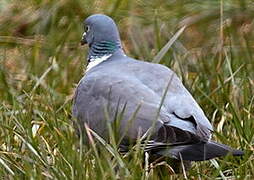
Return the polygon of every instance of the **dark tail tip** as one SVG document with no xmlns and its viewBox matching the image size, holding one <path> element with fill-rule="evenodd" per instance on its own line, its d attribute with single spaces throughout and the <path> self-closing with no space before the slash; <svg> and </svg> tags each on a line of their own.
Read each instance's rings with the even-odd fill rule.
<svg viewBox="0 0 254 180">
<path fill-rule="evenodd" d="M 236 150 L 226 145 L 217 143 L 212 141 L 209 141 L 209 142 L 186 145 L 180 146 L 176 146 L 166 150 L 167 149 L 158 152 L 158 154 L 162 154 L 161 155 L 174 157 L 178 159 L 186 160 L 191 161 L 201 161 L 208 160 L 213 158 L 227 156 L 225 155 L 231 154 L 234 156 L 239 156 L 244 155 L 244 152 L 240 150 Z"/>
<path fill-rule="evenodd" d="M 233 156 L 240 156 L 244 155 L 244 151 L 240 150 L 236 150 L 234 149 L 232 153 Z"/>
<path fill-rule="evenodd" d="M 183 157 L 182 157 L 185 161 L 185 159 L 197 161 L 208 160 L 213 158 L 227 156 L 225 155 L 231 154 L 234 156 L 240 156 L 244 154 L 244 152 L 243 151 L 234 149 L 226 145 L 211 141 L 209 141 L 209 142 L 197 144 L 194 144 L 186 148 L 185 148 L 180 152 Z"/>
</svg>

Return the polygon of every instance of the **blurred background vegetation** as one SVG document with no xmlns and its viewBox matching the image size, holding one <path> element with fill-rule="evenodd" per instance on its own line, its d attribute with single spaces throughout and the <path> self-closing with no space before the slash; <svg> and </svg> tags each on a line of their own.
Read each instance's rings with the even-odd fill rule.
<svg viewBox="0 0 254 180">
<path fill-rule="evenodd" d="M 87 47 L 81 47 L 79 43 L 83 31 L 82 22 L 88 16 L 95 13 L 103 13 L 111 16 L 118 24 L 125 52 L 131 57 L 151 61 L 180 27 L 186 26 L 185 30 L 161 60 L 160 63 L 172 68 L 180 77 L 204 110 L 214 126 L 215 132 L 214 139 L 218 141 L 246 151 L 246 155 L 242 158 L 236 158 L 228 157 L 194 164 L 187 177 L 191 179 L 254 179 L 254 171 L 253 147 L 254 141 L 254 50 L 254 2 L 250 0 L 174 0 L 168 1 L 160 0 L 154 1 L 138 0 L 6 0 L 0 0 L 0 155 L 0 178 L 7 179 L 94 179 L 115 179 L 119 178 L 132 179 L 155 179 L 159 177 L 153 171 L 147 176 L 142 166 L 142 152 L 137 151 L 133 152 L 134 159 L 127 159 L 117 155 L 116 147 L 111 147 L 116 151 L 114 156 L 107 150 L 102 150 L 101 157 L 97 157 L 96 150 L 87 150 L 76 136 L 71 121 L 71 112 L 72 96 L 76 85 L 82 76 L 86 65 L 86 59 Z M 166 176 L 165 179 L 183 179 L 182 175 Z M 124 168 L 114 172 L 114 167 L 119 165 Z"/>
</svg>

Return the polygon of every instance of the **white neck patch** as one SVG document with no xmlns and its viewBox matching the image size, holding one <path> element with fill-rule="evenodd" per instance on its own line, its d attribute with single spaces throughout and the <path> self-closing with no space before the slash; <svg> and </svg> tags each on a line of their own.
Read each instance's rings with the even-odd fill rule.
<svg viewBox="0 0 254 180">
<path fill-rule="evenodd" d="M 108 59 L 112 54 L 108 54 L 110 55 L 105 55 L 101 57 L 93 57 L 91 58 L 89 63 L 87 67 L 86 66 L 86 71 L 84 72 L 87 72 L 94 67 L 104 61 Z"/>
</svg>

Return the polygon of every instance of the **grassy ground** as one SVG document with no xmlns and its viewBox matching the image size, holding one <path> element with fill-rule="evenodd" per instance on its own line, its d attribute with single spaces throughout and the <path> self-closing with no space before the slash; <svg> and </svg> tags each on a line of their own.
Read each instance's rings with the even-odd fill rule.
<svg viewBox="0 0 254 180">
<path fill-rule="evenodd" d="M 183 0 L 176 1 L 116 0 L 107 1 L 91 0 L 63 0 L 59 1 L 37 0 L 0 0 L 0 155 L 0 178 L 8 179 L 115 179 L 119 177 L 127 179 L 154 179 L 158 178 L 154 169 L 147 176 L 142 164 L 142 152 L 138 151 L 131 152 L 132 158 L 124 158 L 118 154 L 114 145 L 103 145 L 99 156 L 96 149 L 87 149 L 76 136 L 71 121 L 71 108 L 73 91 L 84 71 L 87 47 L 80 47 L 79 43 L 82 32 L 81 22 L 89 15 L 95 13 L 104 13 L 113 17 L 119 26 L 124 48 L 127 54 L 135 58 L 151 60 L 170 39 L 177 30 L 186 25 L 185 31 L 164 56 L 160 59 L 160 63 L 171 67 L 182 79 L 184 83 L 202 107 L 211 121 L 215 130 L 214 139 L 235 148 L 244 149 L 247 154 L 242 158 L 229 157 L 203 162 L 195 163 L 187 175 L 188 179 L 254 179 L 254 169 L 253 147 L 254 139 L 254 50 L 254 5 L 252 0 L 215 0 L 211 1 L 197 0 L 193 1 Z M 164 179 L 183 179 L 184 175 L 164 175 Z M 119 171 L 113 171 L 116 166 L 121 167 Z"/>
</svg>

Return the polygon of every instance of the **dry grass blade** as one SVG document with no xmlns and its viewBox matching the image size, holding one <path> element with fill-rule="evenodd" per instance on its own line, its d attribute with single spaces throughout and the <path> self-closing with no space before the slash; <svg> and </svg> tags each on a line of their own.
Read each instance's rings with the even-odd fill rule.
<svg viewBox="0 0 254 180">
<path fill-rule="evenodd" d="M 96 145 L 91 134 L 91 130 L 87 124 L 85 122 L 85 129 L 90 143 L 95 154 L 100 170 L 103 175 L 104 172 L 101 162 L 98 152 L 97 147 L 96 149 Z"/>
<path fill-rule="evenodd" d="M 30 149 L 33 154 L 46 166 L 47 164 L 42 158 L 35 148 L 28 142 L 19 134 L 14 131 L 13 131 L 18 138 L 22 140 L 21 141 L 29 148 L 27 149 Z"/>
<path fill-rule="evenodd" d="M 231 76 L 227 78 L 223 83 L 223 85 L 224 85 L 230 82 L 231 80 L 232 82 L 232 77 L 233 79 L 235 75 L 236 77 L 236 74 L 246 65 L 244 64 L 243 64 L 240 66 L 239 67 L 235 72 L 230 75 Z M 212 95 L 222 88 L 224 86 L 221 85 L 216 88 L 208 95 L 206 96 L 211 96 Z"/>
<path fill-rule="evenodd" d="M 121 156 L 118 152 L 113 149 L 107 142 L 91 129 L 87 126 L 86 127 L 86 128 L 90 135 L 89 134 L 91 140 L 92 137 L 90 136 L 91 134 L 109 151 L 107 152 L 111 152 L 109 153 L 116 158 L 120 166 L 125 169 L 126 175 L 130 175 L 130 173 L 126 167 L 125 166 L 125 165 L 120 156 Z"/>
<path fill-rule="evenodd" d="M 222 172 L 220 167 L 218 163 L 215 159 L 214 159 L 210 160 L 210 161 L 216 169 L 218 169 L 222 179 L 224 180 L 228 179 L 224 176 L 223 172 Z"/>
<path fill-rule="evenodd" d="M 174 35 L 167 43 L 159 52 L 154 58 L 152 62 L 155 63 L 160 63 L 161 59 L 162 59 L 169 49 L 178 38 L 183 32 L 186 27 L 187 26 L 183 26 L 180 30 L 176 31 L 178 32 L 174 34 Z"/>
<path fill-rule="evenodd" d="M 145 153 L 145 179 L 148 179 L 149 171 L 149 155 L 146 151 Z"/>
<path fill-rule="evenodd" d="M 62 153 L 59 152 L 59 154 L 62 158 L 66 164 L 67 164 L 71 171 L 71 179 L 74 180 L 75 180 L 75 175 L 74 170 L 71 164 L 62 154 Z"/>
<path fill-rule="evenodd" d="M 166 167 L 170 175 L 171 173 L 172 175 L 176 174 L 173 168 L 165 161 L 161 161 L 161 162 L 156 163 L 158 162 L 154 162 L 152 163 L 150 168 L 152 169 L 150 170 L 154 169 L 158 168 L 156 167 L 165 166 Z"/>
<path fill-rule="evenodd" d="M 0 36 L 0 43 L 6 43 L 19 44 L 29 46 L 35 46 L 37 44 L 42 44 L 44 43 L 42 39 L 36 39 L 36 36 L 35 39 L 31 39 L 18 37 L 12 36 Z"/>
<path fill-rule="evenodd" d="M 52 69 L 54 69 L 55 63 L 55 58 L 53 58 L 52 63 L 50 66 L 49 68 L 48 66 L 48 68 L 37 81 L 31 92 L 31 93 L 35 93 L 34 92 L 39 86 L 42 82 L 43 80 Z"/>
<path fill-rule="evenodd" d="M 181 164 L 183 175 L 185 179 L 189 179 L 187 177 L 185 168 L 181 154 L 182 153 L 179 153 Z"/>
<path fill-rule="evenodd" d="M 15 174 L 10 167 L 6 164 L 4 160 L 0 157 L 0 164 L 2 164 L 7 171 L 12 175 L 16 175 Z"/>
</svg>

